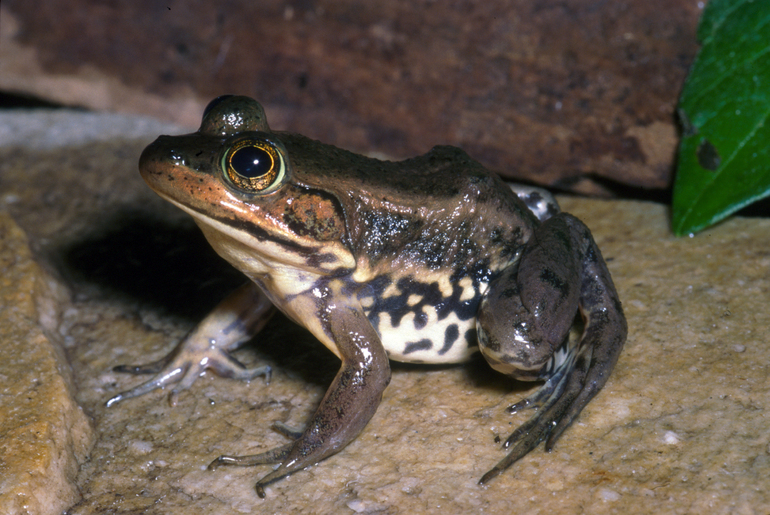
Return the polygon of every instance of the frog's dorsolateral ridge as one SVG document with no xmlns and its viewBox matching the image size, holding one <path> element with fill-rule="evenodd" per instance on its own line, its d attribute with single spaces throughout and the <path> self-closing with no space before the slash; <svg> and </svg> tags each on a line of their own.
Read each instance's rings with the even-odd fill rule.
<svg viewBox="0 0 770 515">
<path fill-rule="evenodd" d="M 588 229 L 576 217 L 560 212 L 550 194 L 536 188 L 509 186 L 457 147 L 441 146 L 420 157 L 391 163 L 361 156 L 294 134 L 270 131 L 262 107 L 249 97 L 225 96 L 210 102 L 198 132 L 182 136 L 162 136 L 144 150 L 139 166 L 143 179 L 162 197 L 191 215 L 216 251 L 251 280 L 228 297 L 163 359 L 150 365 L 117 367 L 120 371 L 155 374 L 151 380 L 111 399 L 110 404 L 175 383 L 174 392 L 188 388 L 207 367 L 226 377 L 249 379 L 270 373 L 269 367 L 246 369 L 227 354 L 261 330 L 276 307 L 311 333 L 342 360 L 341 368 L 304 432 L 285 431 L 295 441 L 261 455 L 217 458 L 211 466 L 281 463 L 257 482 L 257 492 L 264 497 L 264 486 L 340 451 L 361 432 L 375 412 L 390 378 L 389 360 L 420 363 L 453 363 L 467 361 L 478 349 L 494 369 L 517 379 L 546 381 L 535 394 L 508 409 L 539 406 L 538 412 L 507 439 L 508 455 L 479 480 L 485 483 L 545 440 L 548 449 L 605 383 L 624 345 L 627 329 L 621 305 L 604 261 Z M 586 321 L 581 339 L 570 345 L 567 336 L 578 310 Z"/>
</svg>

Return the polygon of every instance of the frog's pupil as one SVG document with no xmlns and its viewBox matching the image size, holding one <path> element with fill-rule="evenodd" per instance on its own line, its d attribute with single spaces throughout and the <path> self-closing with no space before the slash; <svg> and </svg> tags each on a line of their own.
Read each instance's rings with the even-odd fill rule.
<svg viewBox="0 0 770 515">
<path fill-rule="evenodd" d="M 269 173 L 273 165 L 273 160 L 269 153 L 259 147 L 248 146 L 237 150 L 232 156 L 230 161 L 233 169 L 240 175 L 247 178 L 257 178 Z"/>
</svg>

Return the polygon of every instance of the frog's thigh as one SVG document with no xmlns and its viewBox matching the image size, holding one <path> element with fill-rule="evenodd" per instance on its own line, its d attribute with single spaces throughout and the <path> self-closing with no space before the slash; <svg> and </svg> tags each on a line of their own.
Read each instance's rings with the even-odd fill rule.
<svg viewBox="0 0 770 515">
<path fill-rule="evenodd" d="M 580 293 L 580 245 L 573 236 L 563 214 L 559 214 L 549 219 L 540 226 L 527 244 L 518 263 L 506 269 L 502 275 L 492 282 L 480 308 L 477 320 L 480 350 L 492 367 L 501 372 L 521 380 L 534 380 L 543 378 L 544 368 L 553 354 L 564 342 L 578 309 Z"/>
</svg>

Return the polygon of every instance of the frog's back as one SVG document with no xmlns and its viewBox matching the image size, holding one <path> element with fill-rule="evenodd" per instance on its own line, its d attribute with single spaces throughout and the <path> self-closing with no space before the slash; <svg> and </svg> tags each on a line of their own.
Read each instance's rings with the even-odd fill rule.
<svg viewBox="0 0 770 515">
<path fill-rule="evenodd" d="M 359 155 L 297 135 L 280 133 L 291 158 L 297 183 L 331 193 L 340 203 L 347 225 L 347 243 L 358 257 L 365 257 L 374 265 L 384 260 L 403 266 L 408 261 L 423 261 L 426 268 L 433 269 L 451 264 L 462 269 L 467 260 L 481 255 L 476 244 L 492 251 L 506 252 L 505 247 L 522 245 L 528 238 L 532 228 L 538 223 L 532 213 L 497 175 L 489 171 L 462 150 L 451 146 L 437 146 L 424 155 L 397 162 L 374 159 Z"/>
<path fill-rule="evenodd" d="M 297 183 L 332 194 L 339 202 L 345 218 L 347 244 L 356 257 L 356 268 L 350 279 L 350 287 L 355 290 L 367 316 L 377 330 L 390 357 L 398 361 L 444 363 L 465 361 L 476 349 L 475 319 L 480 301 L 490 282 L 515 256 L 537 223 L 533 215 L 502 181 L 461 150 L 454 147 L 436 147 L 425 155 L 399 162 L 382 161 L 368 158 L 314 142 L 286 140 Z"/>
</svg>

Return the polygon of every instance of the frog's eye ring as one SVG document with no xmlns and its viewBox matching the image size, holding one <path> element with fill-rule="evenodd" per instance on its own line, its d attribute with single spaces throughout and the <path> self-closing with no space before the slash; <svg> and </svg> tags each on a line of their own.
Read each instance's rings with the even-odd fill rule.
<svg viewBox="0 0 770 515">
<path fill-rule="evenodd" d="M 248 139 L 239 141 L 232 145 L 223 156 L 222 167 L 228 180 L 237 188 L 247 193 L 269 193 L 276 190 L 282 183 L 286 170 L 285 161 L 277 148 L 268 142 Z"/>
</svg>

